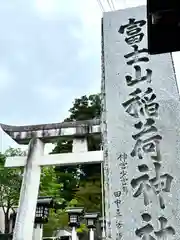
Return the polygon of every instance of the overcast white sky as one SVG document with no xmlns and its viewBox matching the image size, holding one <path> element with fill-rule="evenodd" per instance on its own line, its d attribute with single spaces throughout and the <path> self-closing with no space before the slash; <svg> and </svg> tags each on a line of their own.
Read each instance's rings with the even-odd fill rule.
<svg viewBox="0 0 180 240">
<path fill-rule="evenodd" d="M 1 109 L 0 122 L 14 125 L 56 122 L 61 121 L 68 116 L 68 110 L 72 105 L 74 98 L 87 94 L 96 93 L 100 92 L 101 68 L 100 69 L 101 33 L 100 28 L 102 13 L 96 0 L 0 0 L 0 95 Z M 144 0 L 116 0 L 116 9 L 146 4 Z M 9 146 L 17 147 L 10 138 L 1 132 L 0 139 L 0 151 L 3 151 Z M 180 53 L 175 53 L 174 55 L 177 73 L 177 77 L 180 78 L 180 69 L 178 72 L 178 62 L 180 58 Z M 102 1 L 107 12 L 109 9 L 105 0 Z"/>
</svg>

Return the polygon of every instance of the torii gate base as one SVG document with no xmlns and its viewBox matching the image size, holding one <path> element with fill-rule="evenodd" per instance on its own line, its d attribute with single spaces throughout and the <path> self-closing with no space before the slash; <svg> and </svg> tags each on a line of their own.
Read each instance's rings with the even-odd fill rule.
<svg viewBox="0 0 180 240">
<path fill-rule="evenodd" d="M 86 140 L 87 132 L 82 128 L 90 129 L 80 123 L 76 123 L 76 127 L 81 128 L 81 133 L 73 139 L 73 153 L 59 154 L 44 156 L 44 142 L 43 140 L 47 141 L 46 137 L 40 139 L 36 136 L 31 139 L 29 144 L 29 148 L 27 157 L 14 157 L 8 158 L 5 164 L 6 167 L 13 167 L 24 166 L 24 175 L 21 188 L 19 206 L 17 213 L 16 221 L 13 236 L 13 240 L 33 240 L 33 231 L 36 206 L 38 196 L 40 180 L 41 170 L 41 166 L 48 165 L 60 165 L 92 163 L 101 163 L 103 160 L 103 155 L 102 151 L 96 151 L 88 152 L 87 139 Z M 18 142 L 23 142 L 21 138 L 20 140 L 14 139 Z M 32 133 L 35 135 L 35 132 Z M 23 127 L 27 129 L 27 127 Z M 37 125 L 36 128 L 37 131 Z"/>
</svg>

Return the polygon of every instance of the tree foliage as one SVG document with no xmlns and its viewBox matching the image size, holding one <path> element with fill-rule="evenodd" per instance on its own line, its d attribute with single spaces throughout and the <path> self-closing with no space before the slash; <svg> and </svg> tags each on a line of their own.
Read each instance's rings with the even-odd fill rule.
<svg viewBox="0 0 180 240">
<path fill-rule="evenodd" d="M 98 178 L 97 180 L 91 181 L 90 180 L 81 182 L 81 183 L 75 195 L 75 199 L 77 200 L 77 205 L 85 207 L 87 211 L 92 212 L 101 212 L 101 184 Z"/>
<path fill-rule="evenodd" d="M 51 237 L 54 231 L 55 231 L 60 228 L 64 228 L 67 227 L 68 221 L 68 216 L 64 209 L 61 209 L 55 212 L 52 208 L 50 211 L 49 219 L 48 223 L 44 225 L 43 231 L 44 233 L 42 234 L 46 237 Z"/>
<path fill-rule="evenodd" d="M 2 209 L 4 213 L 5 225 L 5 233 L 9 233 L 9 217 L 10 211 L 15 205 L 16 207 L 18 203 L 20 190 L 22 178 L 22 170 L 19 168 L 13 169 L 15 168 L 6 168 L 4 167 L 5 161 L 7 157 L 20 156 L 26 155 L 25 154 L 25 153 L 19 149 L 17 149 L 9 148 L 4 154 L 0 153 L 0 193 L 1 191 L 0 198 L 0 206 Z"/>
<path fill-rule="evenodd" d="M 99 207 L 99 203 L 101 196 L 100 180 L 101 176 L 101 164 L 93 164 L 91 165 L 72 166 L 62 167 L 56 167 L 57 174 L 58 180 L 62 185 L 61 192 L 62 197 L 64 198 L 67 203 L 72 199 L 75 198 L 81 199 L 80 203 L 86 206 L 87 201 L 91 201 L 93 193 L 98 191 L 98 195 L 96 203 Z M 101 111 L 101 107 L 100 94 L 89 95 L 89 97 L 83 96 L 74 100 L 73 107 L 69 109 L 70 115 L 65 121 L 72 121 L 87 120 L 91 119 L 100 118 Z M 57 143 L 52 153 L 63 153 L 72 152 L 72 140 L 65 141 L 60 139 Z M 91 136 L 87 138 L 88 142 L 88 150 L 91 151 L 100 150 L 101 143 L 101 139 Z M 89 189 L 91 184 L 91 190 L 88 195 L 86 195 L 87 191 L 83 190 L 87 188 L 87 184 L 88 184 Z M 99 183 L 96 185 L 94 184 L 94 180 Z M 88 204 L 88 208 L 93 205 Z M 82 194 L 84 201 L 82 202 Z M 92 191 L 93 187 L 95 189 Z M 86 185 L 85 182 L 88 182 Z"/>
<path fill-rule="evenodd" d="M 96 94 L 92 95 L 88 96 L 90 97 L 84 96 L 83 96 L 80 98 L 75 99 L 73 106 L 69 111 L 70 113 L 70 117 L 65 120 L 70 121 L 74 121 L 87 120 L 97 118 L 99 118 L 101 113 L 101 105 L 100 94 Z"/>
<path fill-rule="evenodd" d="M 65 224 L 67 227 L 68 220 L 67 215 L 63 209 L 65 208 L 64 201 L 64 200 L 61 196 L 61 184 L 59 184 L 57 178 L 55 170 L 55 167 L 43 167 L 41 173 L 41 179 L 39 193 L 40 196 L 51 196 L 56 202 L 56 203 L 60 205 L 62 209 L 58 209 L 57 211 L 54 209 L 50 209 L 49 218 L 49 219 L 48 223 L 44 225 L 44 230 L 43 228 L 44 236 L 49 237 L 51 237 L 54 231 L 60 227 L 63 227 Z"/>
<path fill-rule="evenodd" d="M 66 207 L 73 206 L 83 206 L 88 211 L 101 211 L 101 185 L 100 176 L 101 178 L 100 164 L 94 164 L 92 165 L 70 166 L 56 167 L 56 176 L 60 185 L 60 194 L 61 198 L 65 200 Z M 101 109 L 100 98 L 100 94 L 94 94 L 96 95 L 84 96 L 75 100 L 72 107 L 69 111 L 71 115 L 63 121 L 72 121 L 87 120 L 96 118 L 100 118 Z M 58 227 L 59 228 L 67 227 L 68 223 L 68 217 L 64 208 L 55 213 L 51 211 L 49 223 L 44 226 L 45 232 L 45 236 L 51 236 L 52 231 Z M 63 140 L 59 139 L 52 152 L 52 154 L 61 153 L 67 153 L 72 152 L 72 140 Z M 88 150 L 91 151 L 100 150 L 101 138 L 95 138 L 91 136 L 88 139 Z M 78 230 L 79 233 L 86 229 L 83 223 Z"/>
<path fill-rule="evenodd" d="M 56 174 L 55 169 L 55 167 L 43 167 L 41 171 L 40 187 L 39 191 L 39 195 L 42 196 L 52 196 L 58 201 L 62 201 L 62 199 L 60 195 L 61 184 L 58 183 Z"/>
<path fill-rule="evenodd" d="M 49 222 L 44 227 L 44 236 L 52 236 L 53 231 L 59 228 L 67 227 L 68 223 L 68 217 L 65 211 L 68 206 L 83 206 L 88 211 L 101 211 L 101 167 L 99 163 L 90 165 L 55 167 L 42 167 L 39 195 L 44 196 L 52 196 L 57 202 L 62 204 L 60 209 L 56 211 L 52 209 L 50 212 Z M 9 148 L 4 154 L 0 154 L 0 188 L 1 192 L 0 201 L 0 207 L 2 207 L 5 215 L 5 232 L 8 233 L 9 229 L 8 218 L 10 210 L 18 203 L 20 189 L 22 177 L 22 169 L 18 168 L 16 169 L 12 168 L 4 168 L 4 165 L 6 157 L 22 155 L 26 154 L 19 149 Z M 70 121 L 87 120 L 96 118 L 100 118 L 101 109 L 100 100 L 100 94 L 94 94 L 96 95 L 85 96 L 75 99 L 72 107 L 69 111 L 71 115 L 63 121 Z M 63 140 L 59 139 L 56 144 L 52 154 L 72 152 L 72 140 Z M 91 136 L 88 139 L 88 150 L 91 151 L 100 150 L 101 140 L 102 139 Z M 77 231 L 81 232 L 86 229 L 84 223 Z"/>
</svg>

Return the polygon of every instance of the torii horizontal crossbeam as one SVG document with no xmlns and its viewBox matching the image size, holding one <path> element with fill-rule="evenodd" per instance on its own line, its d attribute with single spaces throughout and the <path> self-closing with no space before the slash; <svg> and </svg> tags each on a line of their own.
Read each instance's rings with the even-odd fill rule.
<svg viewBox="0 0 180 240">
<path fill-rule="evenodd" d="M 38 158 L 36 162 L 37 165 L 44 166 L 56 165 L 61 166 L 65 165 L 65 166 L 69 165 L 88 164 L 99 163 L 103 162 L 103 151 L 90 151 L 88 152 L 66 153 L 61 154 L 57 154 L 45 155 L 41 157 Z M 5 167 L 13 168 L 16 167 L 25 166 L 27 161 L 27 157 L 21 156 L 19 157 L 8 157 L 5 163 Z"/>
<path fill-rule="evenodd" d="M 39 138 L 42 142 L 46 143 L 50 143 L 55 141 L 58 138 L 65 138 L 66 140 L 69 138 L 82 137 L 90 135 L 96 135 L 101 133 L 100 124 L 100 120 L 98 119 L 91 119 L 93 120 L 76 121 L 57 123 L 46 124 L 32 125 L 20 126 L 16 126 L 1 124 L 0 125 L 3 131 L 7 134 L 15 141 L 19 144 L 29 144 L 29 141 L 34 137 L 35 137 Z"/>
</svg>

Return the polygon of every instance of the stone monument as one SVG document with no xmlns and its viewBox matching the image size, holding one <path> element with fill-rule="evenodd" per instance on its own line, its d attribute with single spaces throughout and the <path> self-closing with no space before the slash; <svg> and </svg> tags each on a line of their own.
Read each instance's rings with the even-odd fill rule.
<svg viewBox="0 0 180 240">
<path fill-rule="evenodd" d="M 171 54 L 165 54 L 150 56 L 147 49 L 147 37 L 146 6 L 105 13 L 102 20 L 102 108 L 101 131 L 99 120 L 92 120 L 81 122 L 75 122 L 19 127 L 2 125 L 3 130 L 20 144 L 29 144 L 29 152 L 28 157 L 16 157 L 7 159 L 6 166 L 10 167 L 25 166 L 25 172 L 22 187 L 18 214 L 14 233 L 13 240 L 32 240 L 33 226 L 36 203 L 38 194 L 40 175 L 40 166 L 47 165 L 61 165 L 100 162 L 104 161 L 105 208 L 106 230 L 106 238 L 114 240 L 163 239 L 163 240 L 180 239 L 180 173 L 180 115 L 179 96 L 172 58 Z M 43 156 L 44 144 L 53 141 L 58 137 L 67 138 L 73 138 L 73 153 Z M 90 134 L 99 134 L 102 130 L 103 140 L 103 151 L 88 152 L 86 137 Z"/>
<path fill-rule="evenodd" d="M 1 124 L 2 129 L 19 144 L 29 144 L 29 148 L 27 157 L 10 157 L 6 160 L 5 167 L 13 167 L 24 166 L 24 174 L 21 189 L 19 205 L 17 212 L 16 222 L 13 234 L 13 240 L 32 240 L 33 236 L 33 231 L 36 207 L 40 182 L 41 166 L 54 165 L 65 165 L 99 163 L 103 162 L 103 156 L 102 151 L 88 151 L 87 140 L 88 135 L 100 135 L 100 120 L 88 120 L 90 121 L 71 122 L 67 122 L 51 124 L 24 126 L 10 126 Z M 44 147 L 45 143 L 49 143 L 54 141 L 58 138 L 73 138 L 73 146 L 72 153 L 57 154 L 44 156 Z"/>
<path fill-rule="evenodd" d="M 147 33 L 146 6 L 138 7 L 104 13 L 102 24 L 102 82 L 103 110 L 102 119 L 103 125 L 102 129 L 103 135 L 105 175 L 106 210 L 107 226 L 107 237 L 114 240 L 157 239 L 169 240 L 174 239 L 180 239 L 180 129 L 180 116 L 179 95 L 172 58 L 171 54 L 165 54 L 150 56 L 147 49 Z"/>
</svg>

